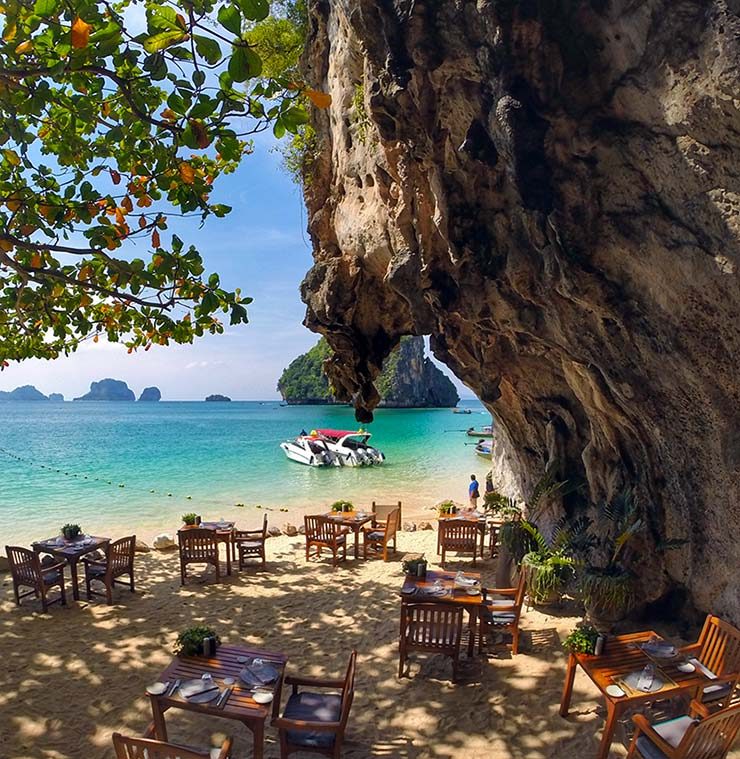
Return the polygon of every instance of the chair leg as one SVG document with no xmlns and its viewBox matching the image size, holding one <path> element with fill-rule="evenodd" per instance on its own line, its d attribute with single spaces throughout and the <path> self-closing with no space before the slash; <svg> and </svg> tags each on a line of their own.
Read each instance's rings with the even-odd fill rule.
<svg viewBox="0 0 740 759">
<path fill-rule="evenodd" d="M 518 655 L 519 634 L 519 630 L 517 626 L 512 632 L 512 655 Z"/>
<path fill-rule="evenodd" d="M 43 613 L 46 613 L 48 609 L 48 604 L 46 596 L 46 591 L 43 587 L 40 592 L 41 596 L 41 601 L 42 609 Z"/>
<path fill-rule="evenodd" d="M 133 594 L 135 591 L 135 583 L 133 569 L 130 573 L 130 590 Z"/>
<path fill-rule="evenodd" d="M 399 651 L 399 664 L 398 677 L 402 679 L 404 672 L 404 667 L 406 659 L 405 650 L 401 647 Z"/>
<path fill-rule="evenodd" d="M 66 606 L 66 596 L 64 584 L 63 579 L 60 583 L 60 591 L 61 605 Z"/>
<path fill-rule="evenodd" d="M 185 571 L 185 567 L 184 563 L 181 562 L 180 572 L 181 574 L 181 585 L 184 586 L 185 584 L 186 578 Z"/>
<path fill-rule="evenodd" d="M 106 593 L 106 602 L 109 606 L 113 604 L 112 589 L 112 581 L 109 585 L 106 581 L 105 583 Z"/>
<path fill-rule="evenodd" d="M 15 597 L 15 601 L 17 606 L 20 606 L 20 601 L 19 588 L 16 582 L 13 583 L 13 588 Z"/>
</svg>

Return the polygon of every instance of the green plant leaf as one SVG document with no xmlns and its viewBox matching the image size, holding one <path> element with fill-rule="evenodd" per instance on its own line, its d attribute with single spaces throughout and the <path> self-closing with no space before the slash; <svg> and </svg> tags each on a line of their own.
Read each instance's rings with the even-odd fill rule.
<svg viewBox="0 0 740 759">
<path fill-rule="evenodd" d="M 154 53 L 178 44 L 184 40 L 187 36 L 181 31 L 168 31 L 159 33 L 147 38 L 143 44 L 144 49 L 150 53 Z"/>
<path fill-rule="evenodd" d="M 197 51 L 209 64 L 213 65 L 219 62 L 222 57 L 222 52 L 219 44 L 215 39 L 200 35 L 194 35 L 195 46 Z"/>
<path fill-rule="evenodd" d="M 270 9 L 268 0 L 238 0 L 239 5 L 243 12 L 246 18 L 255 21 L 263 21 L 269 14 Z"/>
<path fill-rule="evenodd" d="M 220 24 L 226 29 L 235 35 L 240 36 L 241 34 L 242 21 L 240 12 L 238 7 L 232 4 L 228 4 L 221 7 L 218 12 L 217 17 Z"/>
<path fill-rule="evenodd" d="M 262 68 L 262 64 L 259 55 L 249 48 L 243 47 L 237 47 L 234 51 L 228 65 L 228 72 L 231 78 L 235 82 L 242 82 L 260 75 Z"/>
</svg>

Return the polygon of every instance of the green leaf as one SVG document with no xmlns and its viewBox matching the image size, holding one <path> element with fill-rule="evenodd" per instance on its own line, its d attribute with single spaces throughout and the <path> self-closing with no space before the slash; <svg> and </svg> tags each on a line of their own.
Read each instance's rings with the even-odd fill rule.
<svg viewBox="0 0 740 759">
<path fill-rule="evenodd" d="M 193 72 L 192 79 L 193 83 L 196 87 L 200 87 L 204 84 L 206 77 L 205 73 L 200 70 L 196 70 Z"/>
<path fill-rule="evenodd" d="M 39 16 L 46 17 L 55 15 L 60 5 L 60 0 L 36 0 L 34 7 L 34 13 Z"/>
<path fill-rule="evenodd" d="M 262 68 L 262 63 L 259 55 L 249 48 L 241 47 L 236 47 L 229 62 L 228 71 L 231 78 L 234 82 L 243 82 L 250 78 L 256 77 L 260 75 Z"/>
<path fill-rule="evenodd" d="M 264 20 L 269 14 L 269 4 L 268 0 L 238 0 L 239 5 L 247 19 L 258 21 Z"/>
<path fill-rule="evenodd" d="M 144 49 L 150 53 L 154 53 L 175 45 L 183 41 L 186 36 L 182 31 L 168 31 L 159 33 L 147 38 L 143 44 Z"/>
<path fill-rule="evenodd" d="M 242 23 L 240 11 L 236 6 L 231 4 L 222 6 L 219 10 L 217 16 L 219 23 L 230 32 L 238 36 L 241 36 L 241 27 Z"/>
<path fill-rule="evenodd" d="M 217 41 L 209 37 L 198 35 L 194 36 L 196 50 L 199 55 L 203 57 L 208 63 L 212 65 L 218 63 L 222 57 L 222 52 L 220 46 Z"/>
<path fill-rule="evenodd" d="M 159 5 L 148 10 L 147 15 L 148 29 L 151 31 L 172 31 L 176 30 L 183 31 L 182 27 L 178 22 L 177 13 L 173 7 Z"/>
<path fill-rule="evenodd" d="M 276 138 L 280 139 L 285 136 L 286 132 L 286 128 L 282 121 L 282 120 L 279 116 L 275 121 L 273 127 L 273 133 Z"/>
</svg>

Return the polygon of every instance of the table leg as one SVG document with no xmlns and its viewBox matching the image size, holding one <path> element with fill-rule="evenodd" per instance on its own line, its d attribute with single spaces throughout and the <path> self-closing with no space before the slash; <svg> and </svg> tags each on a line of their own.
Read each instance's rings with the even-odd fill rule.
<svg viewBox="0 0 740 759">
<path fill-rule="evenodd" d="M 76 601 L 80 601 L 79 588 L 78 577 L 77 572 L 77 568 L 78 560 L 70 558 L 68 561 L 70 569 L 72 586 L 73 599 Z"/>
<path fill-rule="evenodd" d="M 354 529 L 354 535 L 355 549 L 354 551 L 355 555 L 355 559 L 359 559 L 359 528 L 355 528 L 357 529 Z"/>
<path fill-rule="evenodd" d="M 607 759 L 613 739 L 614 734 L 621 710 L 618 704 L 613 703 L 607 699 L 606 703 L 607 709 L 607 715 L 598 755 L 598 759 Z"/>
<path fill-rule="evenodd" d="M 478 616 L 478 610 L 472 607 L 469 611 L 469 633 L 468 654 L 468 658 L 472 659 L 474 652 L 475 637 L 477 628 Z"/>
<path fill-rule="evenodd" d="M 231 559 L 231 539 L 227 537 L 225 543 L 226 553 L 227 575 L 231 575 L 232 566 Z"/>
<path fill-rule="evenodd" d="M 154 727 L 154 734 L 156 739 L 167 743 L 168 739 L 164 715 L 164 711 L 162 710 L 157 697 L 150 697 L 151 702 Z"/>
<path fill-rule="evenodd" d="M 563 690 L 559 712 L 561 717 L 567 717 L 572 693 L 577 662 L 574 656 L 571 653 L 569 656 L 564 687 Z"/>
<path fill-rule="evenodd" d="M 253 751 L 252 753 L 253 759 L 263 759 L 264 755 L 264 721 L 255 721 L 257 722 L 247 724 L 253 734 Z"/>
</svg>

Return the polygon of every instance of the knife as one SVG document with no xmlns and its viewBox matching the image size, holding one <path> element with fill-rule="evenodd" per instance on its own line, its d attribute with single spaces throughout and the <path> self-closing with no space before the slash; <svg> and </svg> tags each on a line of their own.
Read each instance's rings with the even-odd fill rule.
<svg viewBox="0 0 740 759">
<path fill-rule="evenodd" d="M 219 698 L 216 705 L 219 709 L 224 707 L 233 690 L 233 686 L 231 686 L 226 688 Z"/>
<path fill-rule="evenodd" d="M 167 697 L 171 697 L 178 689 L 181 683 L 181 679 L 176 679 L 173 683 L 171 687 L 169 689 L 167 693 Z"/>
</svg>

